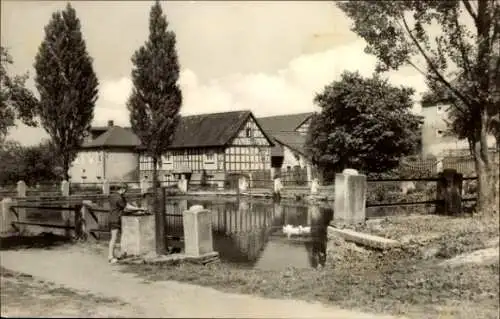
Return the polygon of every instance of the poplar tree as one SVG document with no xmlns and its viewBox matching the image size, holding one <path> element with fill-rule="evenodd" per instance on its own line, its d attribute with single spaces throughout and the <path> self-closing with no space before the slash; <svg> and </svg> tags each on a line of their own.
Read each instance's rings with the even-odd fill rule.
<svg viewBox="0 0 500 319">
<path fill-rule="evenodd" d="M 180 69 L 176 48 L 176 40 L 175 33 L 168 29 L 168 23 L 159 2 L 157 0 L 150 11 L 149 30 L 149 36 L 147 40 L 134 54 L 132 58 L 133 67 L 132 74 L 133 89 L 127 105 L 130 112 L 130 120 L 133 132 L 138 136 L 144 149 L 145 155 L 150 156 L 153 162 L 153 185 L 156 233 L 156 252 L 162 255 L 165 251 L 165 217 L 163 213 L 164 209 L 159 209 L 158 192 L 158 164 L 162 155 L 172 142 L 174 132 L 179 121 L 179 112 L 182 102 L 182 94 L 178 84 Z"/>
<path fill-rule="evenodd" d="M 40 120 L 42 126 L 47 132 L 51 138 L 56 154 L 61 160 L 65 179 L 69 179 L 68 170 L 78 151 L 84 139 L 85 132 L 89 130 L 93 116 L 95 103 L 98 97 L 98 80 L 92 65 L 93 60 L 88 54 L 81 30 L 81 25 L 74 8 L 68 3 L 65 10 L 53 13 L 51 19 L 45 28 L 45 37 L 40 46 L 37 53 L 34 66 L 36 71 L 35 83 L 40 96 L 36 109 L 36 113 Z"/>
</svg>

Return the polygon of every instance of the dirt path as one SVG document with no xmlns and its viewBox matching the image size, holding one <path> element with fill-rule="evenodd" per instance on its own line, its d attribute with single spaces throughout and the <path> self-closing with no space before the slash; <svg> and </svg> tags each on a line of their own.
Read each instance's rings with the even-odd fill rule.
<svg viewBox="0 0 500 319">
<path fill-rule="evenodd" d="M 156 282 L 146 282 L 130 274 L 121 272 L 120 266 L 108 264 L 104 255 L 80 246 L 65 246 L 48 250 L 38 249 L 4 251 L 0 252 L 0 264 L 7 269 L 31 275 L 38 279 L 51 282 L 81 292 L 88 292 L 108 298 L 116 298 L 127 303 L 127 315 L 131 317 L 199 317 L 236 318 L 350 318 L 354 319 L 371 318 L 393 318 L 338 309 L 319 304 L 308 303 L 303 301 L 266 299 L 258 297 L 225 293 L 209 288 L 170 281 Z"/>
</svg>

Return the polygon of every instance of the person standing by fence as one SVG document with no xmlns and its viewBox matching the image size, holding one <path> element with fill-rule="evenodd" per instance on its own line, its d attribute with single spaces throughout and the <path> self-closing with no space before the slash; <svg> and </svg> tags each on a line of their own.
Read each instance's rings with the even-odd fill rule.
<svg viewBox="0 0 500 319">
<path fill-rule="evenodd" d="M 118 236 L 121 230 L 121 216 L 127 211 L 134 211 L 145 210 L 127 203 L 125 195 L 127 191 L 128 186 L 124 183 L 119 186 L 117 193 L 111 195 L 110 200 L 110 210 L 109 223 L 111 234 L 110 243 L 109 241 L 108 261 L 113 264 L 117 262 L 119 258 L 115 257 L 115 252 Z"/>
</svg>

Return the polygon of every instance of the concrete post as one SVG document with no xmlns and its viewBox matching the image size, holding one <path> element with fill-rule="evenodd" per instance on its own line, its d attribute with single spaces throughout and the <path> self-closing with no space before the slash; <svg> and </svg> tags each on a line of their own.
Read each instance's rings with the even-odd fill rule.
<svg viewBox="0 0 500 319">
<path fill-rule="evenodd" d="M 211 220 L 211 212 L 199 205 L 195 205 L 188 210 L 184 211 L 183 216 L 184 237 L 185 249 L 185 254 L 188 256 L 199 257 L 204 255 L 213 253 L 212 225 Z"/>
<path fill-rule="evenodd" d="M 142 194 L 143 194 L 147 192 L 148 188 L 148 184 L 149 184 L 146 178 L 144 177 L 140 182 L 141 195 Z"/>
<path fill-rule="evenodd" d="M 17 197 L 26 197 L 26 193 L 27 189 L 25 182 L 21 180 L 17 182 Z"/>
<path fill-rule="evenodd" d="M 317 195 L 319 190 L 319 182 L 317 178 L 314 178 L 311 183 L 311 189 L 310 191 L 312 195 Z"/>
<path fill-rule="evenodd" d="M 178 187 L 181 192 L 186 193 L 187 193 L 188 187 L 188 183 L 187 178 L 186 180 L 184 173 L 183 175 L 182 173 L 181 178 L 178 182 Z"/>
<path fill-rule="evenodd" d="M 105 180 L 103 180 L 102 187 L 103 195 L 109 196 L 110 194 L 110 185 L 109 181 Z"/>
<path fill-rule="evenodd" d="M 437 159 L 436 166 L 436 172 L 439 173 L 443 172 L 443 159 L 444 158 L 440 157 Z"/>
<path fill-rule="evenodd" d="M 240 192 L 244 192 L 247 191 L 248 187 L 248 182 L 246 177 L 242 176 L 240 176 L 238 180 L 238 185 Z"/>
<path fill-rule="evenodd" d="M 310 164 L 306 164 L 307 180 L 308 183 L 312 181 L 312 169 Z"/>
<path fill-rule="evenodd" d="M 61 195 L 65 197 L 66 197 L 70 195 L 70 183 L 68 181 L 64 180 L 61 183 Z"/>
<path fill-rule="evenodd" d="M 14 231 L 14 229 L 12 226 L 12 222 L 16 220 L 15 216 L 13 212 L 11 212 L 11 208 L 14 204 L 14 201 L 10 198 L 3 198 L 0 204 L 1 214 L 1 218 L 0 233 L 2 234 L 6 234 L 10 233 Z"/>
<path fill-rule="evenodd" d="M 25 198 L 27 195 L 27 187 L 24 181 L 18 181 L 17 186 L 17 197 L 20 198 Z M 26 209 L 24 208 L 18 208 L 16 209 L 18 216 L 18 221 L 25 221 L 26 219 Z"/>
<path fill-rule="evenodd" d="M 274 192 L 276 193 L 280 193 L 282 189 L 282 185 L 281 180 L 279 177 L 274 179 Z"/>
<path fill-rule="evenodd" d="M 155 253 L 156 248 L 155 237 L 155 217 L 152 213 L 147 215 L 133 216 L 122 216 L 122 226 L 121 243 L 120 245 L 122 253 L 126 253 L 128 255 L 135 255 L 133 256 L 144 255 L 150 253 Z"/>
<path fill-rule="evenodd" d="M 446 169 L 439 174 L 439 178 L 437 186 L 437 199 L 443 202 L 438 204 L 436 208 L 436 212 L 442 214 L 452 214 L 454 215 L 462 213 L 462 199 L 463 175 L 459 173 L 453 169 Z"/>
<path fill-rule="evenodd" d="M 344 222 L 351 223 L 364 222 L 366 217 L 366 188 L 367 188 L 365 175 L 358 174 L 356 170 L 346 169 L 340 174 L 336 174 L 335 181 L 335 187 L 334 220 Z"/>
</svg>

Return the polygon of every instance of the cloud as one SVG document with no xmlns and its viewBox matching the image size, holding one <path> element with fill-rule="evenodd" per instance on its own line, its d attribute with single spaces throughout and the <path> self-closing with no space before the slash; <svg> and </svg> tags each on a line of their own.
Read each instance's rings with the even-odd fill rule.
<svg viewBox="0 0 500 319">
<path fill-rule="evenodd" d="M 347 45 L 321 52 L 299 56 L 289 62 L 286 68 L 279 70 L 272 74 L 261 73 L 239 74 L 232 74 L 203 83 L 198 78 L 195 72 L 189 69 L 182 70 L 179 81 L 183 94 L 183 105 L 181 111 L 182 115 L 186 115 L 236 110 L 252 110 L 256 116 L 261 116 L 312 111 L 317 109 L 313 102 L 314 96 L 330 83 L 339 79 L 342 72 L 346 70 L 353 71 L 358 71 L 364 76 L 369 76 L 373 73 L 377 58 L 364 53 L 364 41 L 357 41 Z M 128 112 L 126 108 L 126 102 L 131 91 L 132 84 L 129 78 L 122 78 L 115 81 L 104 81 L 100 89 L 100 97 L 95 112 L 95 124 L 103 124 L 110 119 L 121 125 L 128 125 Z M 415 99 L 419 100 L 419 96 L 426 88 L 424 77 L 417 73 L 409 74 L 401 71 L 386 74 L 394 85 L 412 86 L 416 89 Z"/>
</svg>

